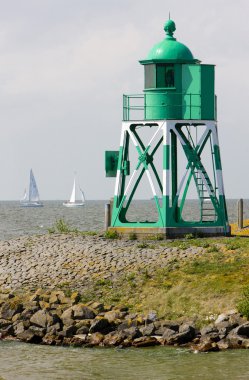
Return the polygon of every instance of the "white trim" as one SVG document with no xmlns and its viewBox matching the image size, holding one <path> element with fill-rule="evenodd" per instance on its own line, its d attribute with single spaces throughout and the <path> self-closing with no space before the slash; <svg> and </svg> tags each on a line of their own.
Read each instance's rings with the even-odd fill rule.
<svg viewBox="0 0 249 380">
<path fill-rule="evenodd" d="M 121 174 L 120 170 L 117 170 L 117 173 L 115 185 L 115 189 L 114 196 L 117 196 L 119 194 L 119 190 L 120 174 Z"/>
<path fill-rule="evenodd" d="M 219 170 L 216 170 L 217 183 L 218 185 L 219 195 L 224 195 L 224 190 L 223 177 L 222 170 L 218 169 Z"/>
<path fill-rule="evenodd" d="M 150 173 L 148 169 L 145 170 L 145 171 L 149 181 L 152 191 L 153 195 L 155 196 L 157 195 L 156 192 L 152 179 Z"/>
<path fill-rule="evenodd" d="M 187 169 L 186 170 L 186 171 L 181 180 L 180 184 L 178 188 L 177 193 L 176 195 L 179 196 L 181 192 L 181 190 L 182 188 L 187 175 L 190 169 L 191 168 Z"/>
<path fill-rule="evenodd" d="M 129 190 L 129 186 L 130 187 L 133 180 L 137 172 L 137 169 L 135 169 L 130 179 L 124 192 L 124 195 L 128 195 L 127 194 Z"/>
</svg>

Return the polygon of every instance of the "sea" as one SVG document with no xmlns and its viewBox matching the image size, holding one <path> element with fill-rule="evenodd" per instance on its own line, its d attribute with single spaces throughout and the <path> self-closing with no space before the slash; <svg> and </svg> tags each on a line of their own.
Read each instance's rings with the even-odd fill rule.
<svg viewBox="0 0 249 380">
<path fill-rule="evenodd" d="M 82 348 L 54 347 L 28 344 L 12 341 L 0 341 L 0 380 L 112 380 L 217 380 L 249 380 L 249 350 L 230 350 L 222 352 L 208 353 L 193 353 L 188 348 L 160 347 L 133 349 L 105 348 Z M 21 208 L 18 201 L 0 201 L 0 240 L 14 239 L 24 235 L 43 234 L 56 224 L 59 219 L 63 219 L 71 228 L 76 228 L 83 231 L 102 231 L 104 227 L 104 212 L 106 201 L 87 201 L 85 207 L 72 209 L 63 207 L 61 201 L 45 201 L 43 208 Z M 134 201 L 129 215 L 130 219 L 150 220 L 156 217 L 152 200 L 144 201 Z M 198 218 L 198 202 L 194 200 L 188 202 L 184 211 L 185 219 Z M 229 222 L 236 222 L 237 216 L 237 200 L 227 200 Z M 244 217 L 249 219 L 249 200 L 244 200 Z"/>
<path fill-rule="evenodd" d="M 71 228 L 76 228 L 83 231 L 102 231 L 104 228 L 104 216 L 105 204 L 109 201 L 101 200 L 89 200 L 84 207 L 72 208 L 67 208 L 62 206 L 62 201 L 44 201 L 44 207 L 38 208 L 23 208 L 18 201 L 0 201 L 0 240 L 12 239 L 23 235 L 42 234 L 47 233 L 49 228 L 53 227 L 59 219 L 63 219 Z M 144 221 L 148 220 L 151 221 L 156 220 L 156 213 L 155 202 L 152 200 L 138 200 L 133 203 L 127 217 L 132 221 Z M 183 211 L 184 218 L 187 220 L 198 220 L 198 200 L 189 200 L 186 205 Z M 238 200 L 234 199 L 228 199 L 227 204 L 229 222 L 236 222 L 237 218 L 237 204 Z M 249 200 L 244 200 L 244 218 L 249 220 Z"/>
</svg>

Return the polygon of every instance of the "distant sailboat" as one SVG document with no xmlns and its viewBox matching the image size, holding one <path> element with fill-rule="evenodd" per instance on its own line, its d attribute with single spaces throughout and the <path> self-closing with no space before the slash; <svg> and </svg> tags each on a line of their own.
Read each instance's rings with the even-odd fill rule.
<svg viewBox="0 0 249 380">
<path fill-rule="evenodd" d="M 73 187 L 70 199 L 69 201 L 63 202 L 63 206 L 68 207 L 73 207 L 71 208 L 77 207 L 81 207 L 85 205 L 85 198 L 83 190 L 79 187 L 79 191 L 81 199 L 81 201 L 76 201 L 76 178 L 74 177 Z"/>
<path fill-rule="evenodd" d="M 23 207 L 43 207 L 43 203 L 40 201 L 39 194 L 37 186 L 32 169 L 30 171 L 29 194 L 27 194 L 26 188 L 24 194 L 24 195 L 20 202 L 20 205 Z"/>
</svg>

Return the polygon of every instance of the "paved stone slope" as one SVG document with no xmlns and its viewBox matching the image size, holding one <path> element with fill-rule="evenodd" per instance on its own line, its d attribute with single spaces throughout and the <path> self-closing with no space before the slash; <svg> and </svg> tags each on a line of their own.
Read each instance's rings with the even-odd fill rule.
<svg viewBox="0 0 249 380">
<path fill-rule="evenodd" d="M 27 236 L 12 240 L 6 241 L 0 241 L 0 287 L 15 290 L 22 288 L 32 288 L 55 286 L 67 284 L 79 290 L 91 281 L 100 278 L 114 278 L 123 274 L 140 270 L 145 269 L 151 270 L 155 267 L 163 267 L 177 258 L 186 258 L 196 256 L 203 252 L 203 248 L 197 247 L 193 247 L 183 250 L 176 247 L 167 247 L 162 245 L 160 241 L 150 242 L 144 245 L 137 241 L 117 239 L 113 240 L 98 236 L 66 234 L 50 234 L 38 236 Z"/>
</svg>

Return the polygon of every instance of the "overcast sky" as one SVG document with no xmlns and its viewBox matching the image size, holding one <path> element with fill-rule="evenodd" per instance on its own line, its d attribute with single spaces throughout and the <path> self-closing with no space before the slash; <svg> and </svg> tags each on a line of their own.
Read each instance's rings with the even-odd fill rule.
<svg viewBox="0 0 249 380">
<path fill-rule="evenodd" d="M 119 146 L 122 115 L 122 93 L 141 93 L 143 89 L 143 68 L 137 60 L 145 58 L 152 46 L 164 38 L 163 26 L 170 11 L 177 28 L 175 34 L 177 40 L 187 45 L 195 57 L 206 63 L 216 64 L 216 93 L 218 97 L 218 108 L 219 132 L 226 194 L 228 198 L 249 197 L 249 121 L 247 117 L 249 110 L 249 0 L 173 0 L 123 0 L 0 0 L 0 161 L 1 175 L 0 200 L 19 199 L 28 183 L 29 169 L 33 168 L 42 199 L 65 199 L 69 197 L 75 169 L 88 199 L 106 199 L 114 194 L 114 180 L 105 178 L 104 165 L 104 150 L 117 150 Z"/>
</svg>

